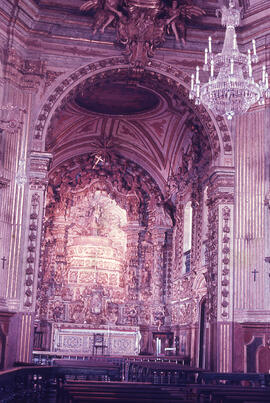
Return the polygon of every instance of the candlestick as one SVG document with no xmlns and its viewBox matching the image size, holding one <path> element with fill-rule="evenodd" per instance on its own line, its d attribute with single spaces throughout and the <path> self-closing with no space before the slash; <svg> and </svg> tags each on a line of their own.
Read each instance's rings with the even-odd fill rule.
<svg viewBox="0 0 270 403">
<path fill-rule="evenodd" d="M 205 48 L 205 64 L 209 63 L 208 62 L 208 48 Z"/>
<path fill-rule="evenodd" d="M 251 52 L 249 48 L 248 51 L 248 64 L 251 64 Z"/>
<path fill-rule="evenodd" d="M 230 61 L 230 72 L 233 76 L 234 70 L 234 61 L 232 58 Z"/>
<path fill-rule="evenodd" d="M 233 49 L 236 50 L 237 41 L 236 40 L 236 34 L 234 34 L 233 41 Z"/>
<path fill-rule="evenodd" d="M 252 68 L 251 64 L 252 63 L 248 64 L 249 70 L 249 76 L 251 79 L 252 75 Z"/>
<path fill-rule="evenodd" d="M 196 68 L 196 84 L 199 83 L 200 83 L 199 78 L 199 71 L 200 69 L 198 65 Z"/>
<path fill-rule="evenodd" d="M 211 60 L 211 69 L 210 73 L 212 78 L 214 77 L 214 62 L 215 61 Z"/>
<path fill-rule="evenodd" d="M 212 53 L 212 39 L 210 35 L 208 39 L 209 43 L 209 53 Z"/>
<path fill-rule="evenodd" d="M 255 39 L 252 40 L 253 50 L 254 55 L 255 57 L 257 53 L 256 52 L 256 44 Z"/>
<path fill-rule="evenodd" d="M 193 92 L 194 88 L 194 74 L 192 74 L 191 77 L 191 89 Z"/>
<path fill-rule="evenodd" d="M 263 65 L 262 72 L 262 81 L 264 84 L 265 81 L 266 71 L 266 67 L 267 66 Z"/>
</svg>

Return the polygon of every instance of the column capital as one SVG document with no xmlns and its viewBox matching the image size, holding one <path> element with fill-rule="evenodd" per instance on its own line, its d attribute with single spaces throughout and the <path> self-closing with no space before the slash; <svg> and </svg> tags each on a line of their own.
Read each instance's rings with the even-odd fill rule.
<svg viewBox="0 0 270 403">
<path fill-rule="evenodd" d="M 23 108 L 19 107 L 19 106 L 9 103 L 0 107 L 0 132 L 3 132 L 12 135 L 17 132 L 19 131 L 22 126 L 23 122 L 23 117 L 26 112 Z"/>
<path fill-rule="evenodd" d="M 52 154 L 45 152 L 40 152 L 32 151 L 30 155 L 29 178 L 30 188 L 33 190 L 44 190 L 48 183 L 48 172 L 52 158 Z"/>
<path fill-rule="evenodd" d="M 234 189 L 235 183 L 234 170 L 229 167 L 213 167 L 210 173 L 208 181 L 208 205 L 214 205 L 223 203 L 227 204 L 227 203 L 231 204 L 234 203 Z"/>
</svg>

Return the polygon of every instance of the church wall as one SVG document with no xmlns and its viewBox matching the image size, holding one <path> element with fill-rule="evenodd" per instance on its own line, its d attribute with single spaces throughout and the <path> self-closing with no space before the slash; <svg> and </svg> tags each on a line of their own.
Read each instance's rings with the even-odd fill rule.
<svg viewBox="0 0 270 403">
<path fill-rule="evenodd" d="M 205 338 L 205 366 L 217 370 L 245 370 L 263 368 L 261 350 L 268 347 L 269 297 L 269 262 L 264 259 L 269 256 L 268 231 L 269 212 L 264 206 L 266 193 L 269 189 L 269 168 L 265 151 L 270 144 L 265 140 L 270 128 L 264 125 L 269 109 L 253 111 L 238 119 L 231 129 L 235 140 L 236 164 L 235 189 L 235 212 L 230 199 L 214 201 L 217 188 L 227 187 L 228 193 L 232 193 L 230 181 L 211 187 L 209 199 L 213 208 L 209 220 L 209 238 L 210 260 L 206 270 L 201 267 L 202 190 L 193 186 L 192 193 L 194 216 L 191 260 L 195 275 L 181 277 L 182 263 L 182 240 L 183 236 L 182 217 L 183 199 L 176 201 L 176 223 L 173 230 L 163 217 L 161 222 L 157 213 L 153 213 L 153 222 L 149 221 L 148 234 L 145 227 L 140 225 L 131 226 L 127 229 L 128 245 L 130 249 L 130 276 L 134 275 L 134 285 L 130 284 L 128 291 L 134 298 L 135 302 L 126 313 L 130 327 L 139 323 L 143 341 L 141 345 L 143 352 L 154 353 L 153 333 L 173 331 L 180 340 L 180 350 L 191 354 L 192 364 L 197 364 L 199 348 L 199 304 L 202 297 L 208 295 L 210 321 L 206 323 Z M 39 246 L 42 234 L 43 209 L 47 184 L 47 172 L 52 156 L 44 150 L 45 137 L 31 137 L 43 132 L 41 127 L 51 110 L 57 92 L 68 93 L 72 85 L 76 87 L 76 79 L 68 74 L 81 75 L 78 69 L 82 66 L 90 70 L 106 68 L 106 59 L 114 55 L 122 61 L 119 50 L 113 47 L 110 32 L 104 44 L 94 41 L 90 44 L 88 27 L 78 26 L 78 17 L 74 17 L 71 27 L 64 26 L 52 35 L 45 38 L 41 25 L 35 21 L 36 6 L 31 2 L 25 1 L 18 14 L 18 21 L 13 20 L 15 28 L 15 42 L 7 44 L 9 48 L 5 60 L 5 81 L 1 81 L 4 95 L 3 104 L 12 106 L 9 110 L 1 109 L 0 160 L 0 185 L 1 189 L 0 214 L 1 219 L 0 232 L 1 243 L 0 258 L 5 257 L 3 275 L 0 288 L 0 307 L 16 313 L 10 320 L 8 347 L 12 353 L 5 364 L 10 367 L 13 360 L 29 361 L 33 335 L 35 302 L 41 271 L 39 264 Z M 183 70 L 190 74 L 195 65 L 194 55 L 200 48 L 195 31 L 191 33 L 193 51 L 173 49 L 170 43 L 167 49 L 158 51 L 149 70 L 153 75 L 155 70 L 167 76 L 167 85 L 175 79 L 174 73 L 184 79 Z M 214 133 L 216 129 L 222 141 L 222 150 L 217 151 L 219 139 L 213 134 L 211 146 L 216 165 L 230 166 L 232 162 L 232 151 L 228 129 L 222 122 L 214 123 L 208 119 L 203 122 Z M 223 229 L 227 224 L 230 220 L 230 240 L 220 245 L 226 234 Z M 51 330 L 49 322 L 43 347 L 47 349 L 52 345 L 48 334 Z M 164 178 L 160 178 L 160 187 L 165 195 L 165 179 L 169 170 L 163 166 Z M 6 24 L 3 18 L 4 12 L 1 16 L 1 36 L 6 39 Z M 206 283 L 201 282 L 200 289 L 194 285 L 199 275 L 206 276 Z M 70 43 L 66 39 L 77 31 L 78 39 Z M 27 33 L 32 23 L 36 34 L 32 36 Z M 64 233 L 55 234 L 59 246 Z M 90 66 L 90 62 L 98 60 L 100 64 Z M 195 110 L 205 118 L 205 111 Z M 180 72 L 171 73 L 176 65 Z M 28 184 L 23 183 L 28 172 Z M 160 61 L 164 58 L 167 64 L 163 66 Z M 16 349 L 11 348 L 17 338 Z M 45 129 L 50 129 L 48 118 Z M 10 111 L 13 125 L 7 115 Z M 82 42 L 79 38 L 81 34 L 85 37 Z M 138 284 L 142 290 L 138 294 Z M 148 275 L 151 270 L 151 283 Z M 261 35 L 260 44 L 264 41 Z"/>
<path fill-rule="evenodd" d="M 265 229 L 267 214 L 265 210 L 265 197 L 269 179 L 266 170 L 266 162 L 265 155 L 268 151 L 266 146 L 268 133 L 264 109 L 247 113 L 238 119 L 235 126 L 236 164 L 236 216 L 234 272 L 235 272 L 234 311 L 235 324 L 234 326 L 235 354 L 233 366 L 234 370 L 242 370 L 250 372 L 259 371 L 260 366 L 257 356 L 260 346 L 265 345 L 265 341 L 269 336 L 268 320 L 269 316 L 269 282 L 268 269 L 265 257 L 265 251 L 268 247 L 265 236 Z"/>
</svg>

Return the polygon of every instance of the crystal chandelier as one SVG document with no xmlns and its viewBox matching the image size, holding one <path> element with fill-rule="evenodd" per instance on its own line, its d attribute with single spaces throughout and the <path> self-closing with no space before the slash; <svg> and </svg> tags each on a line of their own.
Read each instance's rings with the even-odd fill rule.
<svg viewBox="0 0 270 403">
<path fill-rule="evenodd" d="M 205 49 L 205 59 L 203 69 L 205 71 L 210 71 L 209 81 L 201 86 L 199 75 L 199 66 L 196 67 L 196 74 L 191 76 L 191 87 L 189 95 L 190 99 L 194 99 L 196 105 L 203 104 L 217 115 L 225 115 L 230 121 L 233 116 L 245 113 L 258 100 L 260 104 L 264 104 L 264 97 L 270 98 L 270 91 L 268 87 L 268 75 L 264 64 L 262 72 L 262 78 L 259 84 L 255 83 L 252 70 L 252 64 L 258 62 L 255 40 L 252 41 L 253 46 L 252 53 L 249 48 L 247 55 L 239 52 L 236 36 L 235 29 L 240 23 L 240 10 L 235 7 L 235 0 L 230 0 L 228 8 L 224 6 L 219 10 L 217 10 L 217 17 L 221 12 L 221 24 L 226 27 L 225 39 L 223 45 L 222 52 L 215 55 L 212 52 L 212 38 L 209 37 L 208 49 Z"/>
</svg>

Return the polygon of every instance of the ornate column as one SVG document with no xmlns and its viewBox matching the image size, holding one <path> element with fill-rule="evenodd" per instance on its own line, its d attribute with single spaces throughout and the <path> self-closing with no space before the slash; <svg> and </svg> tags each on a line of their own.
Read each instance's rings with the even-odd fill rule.
<svg viewBox="0 0 270 403">
<path fill-rule="evenodd" d="M 153 268 L 152 289 L 151 287 L 152 295 L 152 311 L 154 322 L 153 324 L 159 327 L 162 325 L 166 325 L 166 315 L 165 311 L 166 295 L 166 268 L 164 260 L 164 249 L 166 233 L 169 226 L 159 225 L 154 227 L 152 231 L 153 247 Z"/>
<path fill-rule="evenodd" d="M 32 348 L 32 337 L 37 285 L 41 273 L 39 271 L 40 248 L 44 210 L 45 194 L 48 181 L 47 174 L 52 155 L 48 153 L 36 152 L 32 152 L 30 155 L 29 178 L 29 191 L 26 226 L 25 229 L 25 245 L 24 262 L 20 280 L 21 288 L 21 303 L 20 310 L 23 312 L 20 333 L 21 331 L 18 357 L 20 361 L 27 362 L 30 356 Z"/>
<path fill-rule="evenodd" d="M 191 267 L 197 272 L 200 267 L 201 260 L 202 240 L 202 226 L 203 204 L 203 199 L 202 188 L 199 176 L 192 184 L 191 203 L 192 201 L 192 244 L 191 251 L 192 249 L 191 262 Z"/>
<path fill-rule="evenodd" d="M 234 172 L 229 168 L 216 168 L 210 173 L 208 191 L 208 205 L 209 209 L 208 222 L 208 240 L 207 244 L 208 260 L 208 269 L 205 275 L 207 284 L 208 294 L 208 319 L 210 323 L 210 330 L 209 351 L 211 355 L 208 358 L 208 367 L 215 371 L 228 372 L 232 370 L 232 332 L 233 310 L 233 238 L 234 231 L 233 226 L 234 209 L 233 205 L 234 201 Z"/>
<path fill-rule="evenodd" d="M 124 322 L 131 323 L 135 320 L 137 321 L 139 310 L 139 293 L 138 295 L 139 287 L 139 250 L 138 248 L 139 234 L 142 228 L 137 221 L 133 221 L 128 224 L 126 229 L 127 237 L 127 271 L 126 273 L 127 277 L 125 280 L 127 287 L 127 300 L 125 308 L 124 317 Z"/>
<path fill-rule="evenodd" d="M 0 113 L 0 127 L 3 131 L 1 135 L 1 139 L 2 145 L 1 150 L 0 177 L 10 181 L 10 184 L 3 193 L 3 206 L 0 207 L 0 217 L 5 217 L 3 223 L 0 227 L 5 235 L 5 244 L 3 243 L 4 253 L 7 258 L 6 267 L 6 278 L 4 282 L 4 288 L 5 296 L 9 310 L 18 311 L 21 306 L 20 296 L 21 286 L 20 280 L 23 256 L 22 249 L 25 239 L 24 227 L 27 214 L 27 193 L 24 185 L 27 181 L 27 176 L 28 164 L 27 157 L 29 144 L 31 113 L 34 103 L 33 98 L 33 94 L 38 91 L 39 86 L 42 75 L 43 63 L 39 61 L 31 61 L 22 59 L 14 48 L 6 50 L 5 66 L 3 70 L 5 74 L 1 82 L 3 87 L 2 107 Z"/>
</svg>

